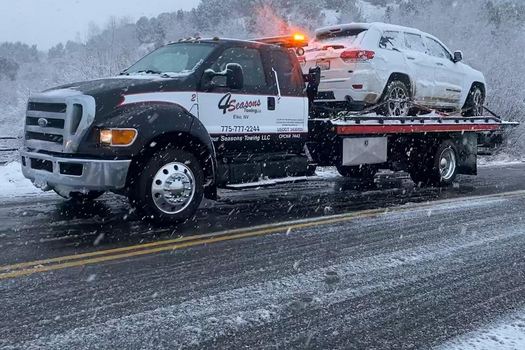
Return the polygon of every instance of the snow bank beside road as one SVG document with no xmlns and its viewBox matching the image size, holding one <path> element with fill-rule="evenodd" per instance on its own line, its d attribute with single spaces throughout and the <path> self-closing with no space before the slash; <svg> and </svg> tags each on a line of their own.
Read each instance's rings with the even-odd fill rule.
<svg viewBox="0 0 525 350">
<path fill-rule="evenodd" d="M 41 190 L 33 186 L 31 182 L 22 175 L 20 163 L 16 162 L 12 162 L 0 167 L 0 198 L 8 197 L 8 198 L 25 196 L 35 194 L 42 194 Z"/>
<path fill-rule="evenodd" d="M 482 329 L 466 334 L 444 344 L 436 349 L 440 350 L 491 350 L 495 349 L 504 350 L 525 349 L 525 310 L 522 310 L 521 312 L 514 314 L 506 319 Z"/>
</svg>

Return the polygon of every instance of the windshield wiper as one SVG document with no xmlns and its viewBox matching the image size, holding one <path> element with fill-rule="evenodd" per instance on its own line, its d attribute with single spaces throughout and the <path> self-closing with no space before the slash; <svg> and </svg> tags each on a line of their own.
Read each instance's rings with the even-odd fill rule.
<svg viewBox="0 0 525 350">
<path fill-rule="evenodd" d="M 147 70 L 143 70 L 136 72 L 138 73 L 153 74 L 161 74 L 162 72 L 149 69 Z"/>
</svg>

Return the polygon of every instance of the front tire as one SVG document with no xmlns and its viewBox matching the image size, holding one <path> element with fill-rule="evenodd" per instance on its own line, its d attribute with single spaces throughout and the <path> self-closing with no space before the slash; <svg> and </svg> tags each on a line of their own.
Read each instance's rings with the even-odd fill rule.
<svg viewBox="0 0 525 350">
<path fill-rule="evenodd" d="M 464 110 L 463 115 L 467 117 L 477 116 L 481 116 L 484 114 L 484 110 L 485 94 L 482 88 L 478 85 L 474 85 L 471 89 L 468 96 L 463 109 Z"/>
<path fill-rule="evenodd" d="M 165 149 L 155 154 L 146 163 L 140 174 L 137 175 L 129 197 L 131 205 L 137 209 L 144 217 L 162 222 L 168 222 L 175 223 L 184 221 L 192 217 L 198 208 L 202 200 L 204 191 L 203 185 L 204 181 L 204 173 L 201 164 L 194 155 L 185 151 L 174 149 Z"/>
</svg>

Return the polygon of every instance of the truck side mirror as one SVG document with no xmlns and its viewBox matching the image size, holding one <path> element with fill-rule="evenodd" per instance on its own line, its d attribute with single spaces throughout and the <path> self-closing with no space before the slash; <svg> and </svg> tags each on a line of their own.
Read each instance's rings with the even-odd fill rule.
<svg viewBox="0 0 525 350">
<path fill-rule="evenodd" d="M 307 93 L 307 97 L 311 106 L 313 106 L 314 101 L 318 93 L 318 89 L 321 79 L 321 71 L 320 67 L 313 67 L 309 69 L 309 73 L 303 75 L 304 80 L 307 84 L 306 93 Z"/>
<path fill-rule="evenodd" d="M 230 63 L 226 65 L 226 86 L 231 89 L 242 89 L 244 85 L 244 78 L 242 66 L 236 63 Z"/>
<path fill-rule="evenodd" d="M 454 54 L 454 61 L 455 63 L 459 62 L 463 60 L 463 55 L 462 51 L 455 51 Z"/>
</svg>

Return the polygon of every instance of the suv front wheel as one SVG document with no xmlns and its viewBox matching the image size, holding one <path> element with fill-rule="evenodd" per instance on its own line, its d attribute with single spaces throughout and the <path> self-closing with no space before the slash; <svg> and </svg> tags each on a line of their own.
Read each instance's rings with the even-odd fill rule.
<svg viewBox="0 0 525 350">
<path fill-rule="evenodd" d="M 473 116 L 482 116 L 484 112 L 485 93 L 480 86 L 474 85 L 471 89 L 468 96 L 463 109 L 464 110 L 463 115 L 468 117 Z"/>
</svg>

